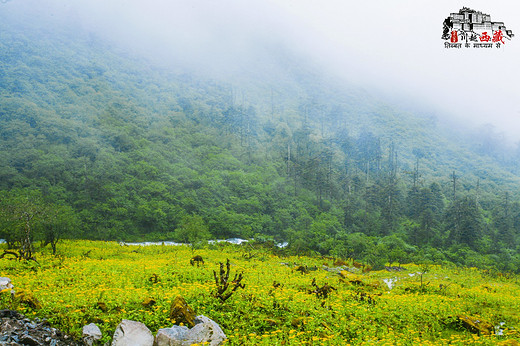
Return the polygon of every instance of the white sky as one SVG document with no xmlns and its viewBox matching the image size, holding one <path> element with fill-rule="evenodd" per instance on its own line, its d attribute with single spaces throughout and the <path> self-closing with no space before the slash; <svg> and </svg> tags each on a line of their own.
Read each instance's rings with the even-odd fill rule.
<svg viewBox="0 0 520 346">
<path fill-rule="evenodd" d="M 470 124 L 489 122 L 518 140 L 520 136 L 520 3 L 516 1 L 410 1 L 404 0 L 382 1 L 332 1 L 288 0 L 278 4 L 290 13 L 300 18 L 331 41 L 344 55 L 345 60 L 354 52 L 363 63 L 358 66 L 366 80 L 390 89 L 394 86 L 401 93 L 422 99 L 440 108 L 457 114 Z M 441 37 L 443 20 L 452 12 L 456 12 L 464 6 L 490 14 L 492 21 L 502 21 L 516 36 L 500 49 L 444 49 Z"/>
<path fill-rule="evenodd" d="M 424 102 L 461 118 L 470 127 L 483 123 L 493 123 L 497 128 L 516 140 L 520 139 L 520 2 L 499 0 L 488 1 L 478 0 L 461 1 L 455 0 L 367 0 L 361 1 L 341 0 L 146 0 L 13 0 L 2 7 L 19 2 L 44 4 L 51 15 L 65 14 L 76 22 L 113 40 L 156 55 L 164 59 L 177 59 L 204 64 L 239 64 L 253 44 L 273 40 L 296 49 L 317 59 L 334 73 L 357 83 L 377 86 L 381 90 Z M 490 14 L 492 21 L 502 21 L 516 35 L 500 49 L 445 49 L 441 38 L 443 21 L 452 12 L 456 12 L 464 6 Z"/>
</svg>

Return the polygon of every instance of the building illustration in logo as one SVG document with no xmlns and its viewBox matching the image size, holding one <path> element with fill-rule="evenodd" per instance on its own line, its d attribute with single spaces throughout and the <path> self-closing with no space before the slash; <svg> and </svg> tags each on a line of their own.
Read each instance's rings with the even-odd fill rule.
<svg viewBox="0 0 520 346">
<path fill-rule="evenodd" d="M 471 9 L 467 7 L 463 7 L 458 13 L 452 13 L 444 21 L 442 39 L 448 41 L 452 44 L 457 44 L 456 48 L 460 48 L 458 42 L 482 42 L 487 45 L 496 43 L 499 48 L 501 44 L 505 44 L 504 38 L 510 40 L 514 37 L 512 30 L 508 30 L 503 22 L 492 22 L 490 15 Z M 471 47 L 467 43 L 465 47 Z M 474 47 L 479 47 L 479 45 L 474 45 Z"/>
</svg>

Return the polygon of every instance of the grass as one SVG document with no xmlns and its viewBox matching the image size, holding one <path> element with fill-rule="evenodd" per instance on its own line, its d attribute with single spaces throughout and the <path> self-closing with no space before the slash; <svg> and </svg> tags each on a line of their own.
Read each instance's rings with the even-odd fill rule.
<svg viewBox="0 0 520 346">
<path fill-rule="evenodd" d="M 103 342 L 109 341 L 118 323 L 124 318 L 144 322 L 154 334 L 159 328 L 170 327 L 169 312 L 171 303 L 176 296 L 182 296 L 195 311 L 216 321 L 228 336 L 227 345 L 335 345 L 358 344 L 397 345 L 458 345 L 473 344 L 492 345 L 509 340 L 520 340 L 520 285 L 517 277 L 467 268 L 431 266 L 422 274 L 423 266 L 405 264 L 402 271 L 334 272 L 323 270 L 323 266 L 335 268 L 333 259 L 316 257 L 280 257 L 263 248 L 254 249 L 227 244 L 219 244 L 193 252 L 188 247 L 158 246 L 122 246 L 114 242 L 65 241 L 59 244 L 59 255 L 52 256 L 47 248 L 37 253 L 38 263 L 0 259 L 0 276 L 10 277 L 17 292 L 23 292 L 26 297 L 12 300 L 7 292 L 2 293 L 2 308 L 15 308 L 29 317 L 47 318 L 54 326 L 79 337 L 83 326 L 92 322 L 98 324 L 104 335 Z M 239 288 L 224 304 L 214 296 L 216 288 L 213 270 L 218 271 L 220 262 L 225 263 L 227 258 L 231 263 L 230 281 L 236 273 L 243 272 L 245 288 Z M 492 327 L 490 335 L 473 333 L 462 325 L 459 316 L 487 322 L 494 326 L 504 322 L 499 336 Z M 190 265 L 190 259 L 195 255 L 203 256 L 205 264 L 198 267 Z M 325 297 L 315 291 L 326 286 L 331 287 Z M 157 303 L 151 306 L 142 305 L 146 298 L 152 298 Z M 391 290 L 383 280 L 391 278 L 395 283 Z M 296 270 L 299 265 L 311 269 L 307 274 Z"/>
</svg>

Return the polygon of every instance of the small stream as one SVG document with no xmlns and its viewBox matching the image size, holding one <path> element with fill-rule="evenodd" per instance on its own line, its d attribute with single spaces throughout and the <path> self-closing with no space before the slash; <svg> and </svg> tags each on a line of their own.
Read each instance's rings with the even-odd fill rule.
<svg viewBox="0 0 520 346">
<path fill-rule="evenodd" d="M 121 247 L 122 246 L 177 246 L 188 246 L 191 244 L 185 243 L 180 243 L 172 241 L 162 241 L 160 242 L 120 242 Z M 219 240 L 209 240 L 207 244 L 214 244 L 224 242 L 237 245 L 240 245 L 249 241 L 249 240 L 238 238 L 229 238 L 231 239 Z"/>
<path fill-rule="evenodd" d="M 164 241 L 160 242 L 120 242 L 120 246 L 164 246 L 189 246 L 189 243 L 180 243 L 172 241 Z M 250 241 L 246 239 L 236 238 L 228 238 L 230 239 L 218 240 L 209 240 L 207 244 L 214 244 L 224 242 L 232 244 L 239 245 Z M 284 242 L 282 243 L 277 243 L 276 246 L 280 248 L 284 248 L 288 246 L 288 242 Z"/>
</svg>

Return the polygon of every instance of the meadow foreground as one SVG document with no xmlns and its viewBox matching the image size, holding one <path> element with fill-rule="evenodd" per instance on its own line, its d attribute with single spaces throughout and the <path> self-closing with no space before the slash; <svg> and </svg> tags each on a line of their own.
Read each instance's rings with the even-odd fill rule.
<svg viewBox="0 0 520 346">
<path fill-rule="evenodd" d="M 12 308 L 31 318 L 47 318 L 53 326 L 80 338 L 82 326 L 95 322 L 103 333 L 102 342 L 110 341 L 117 325 L 124 319 L 142 322 L 154 333 L 173 324 L 170 308 L 176 297 L 182 297 L 198 315 L 205 315 L 218 323 L 228 338 L 225 343 L 231 345 L 295 345 L 304 344 L 321 345 L 372 344 L 383 345 L 500 344 L 515 345 L 520 338 L 520 284 L 517 276 L 468 268 L 446 267 L 435 265 L 405 265 L 378 271 L 366 271 L 352 260 L 343 261 L 330 258 L 275 255 L 270 249 L 248 245 L 217 244 L 205 249 L 192 250 L 185 246 L 123 246 L 115 242 L 65 241 L 59 245 L 59 255 L 54 256 L 46 249 L 37 254 L 37 261 L 22 262 L 5 258 L 0 259 L 0 276 L 10 278 L 15 287 L 15 299 L 6 289 L 1 296 L 2 308 Z M 219 262 L 225 264 L 228 258 L 230 262 L 229 288 L 222 295 L 232 294 L 226 299 L 218 298 L 215 279 L 219 280 Z M 241 286 L 233 290 L 233 282 L 242 273 Z M 190 261 L 198 256 L 204 261 Z"/>
</svg>

